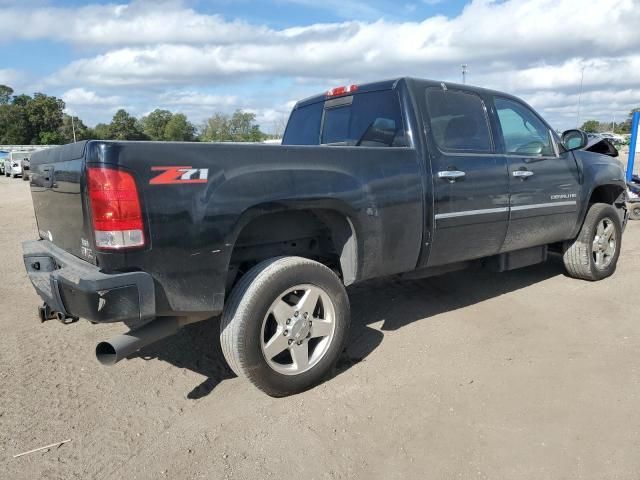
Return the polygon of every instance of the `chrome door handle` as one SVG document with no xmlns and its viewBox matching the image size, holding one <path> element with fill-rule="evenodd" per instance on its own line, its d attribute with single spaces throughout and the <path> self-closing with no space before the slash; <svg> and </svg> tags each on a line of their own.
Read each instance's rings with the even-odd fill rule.
<svg viewBox="0 0 640 480">
<path fill-rule="evenodd" d="M 525 179 L 534 175 L 534 172 L 527 170 L 516 170 L 512 172 L 513 177 L 520 178 L 524 180 Z"/>
<path fill-rule="evenodd" d="M 462 178 L 466 176 L 466 173 L 462 171 L 454 170 L 448 170 L 444 171 L 439 171 L 438 174 L 438 178 L 445 179 L 449 181 L 450 183 L 454 183 L 457 180 Z"/>
</svg>

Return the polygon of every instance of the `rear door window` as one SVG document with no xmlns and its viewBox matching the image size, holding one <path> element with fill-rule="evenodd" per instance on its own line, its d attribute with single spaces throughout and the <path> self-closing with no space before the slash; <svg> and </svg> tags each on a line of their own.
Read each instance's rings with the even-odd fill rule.
<svg viewBox="0 0 640 480">
<path fill-rule="evenodd" d="M 428 88 L 426 96 L 430 127 L 435 141 L 439 149 L 446 152 L 472 152 L 489 153 L 493 151 L 492 140 L 486 111 L 483 100 L 474 93 L 455 90 L 445 90 L 441 88 Z"/>
</svg>

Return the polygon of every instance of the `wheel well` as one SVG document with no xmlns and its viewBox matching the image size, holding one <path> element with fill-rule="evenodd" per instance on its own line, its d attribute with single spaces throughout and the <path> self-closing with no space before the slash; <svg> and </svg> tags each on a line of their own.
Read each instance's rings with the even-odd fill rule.
<svg viewBox="0 0 640 480">
<path fill-rule="evenodd" d="M 622 187 L 615 185 L 603 185 L 596 188 L 592 193 L 588 204 L 599 203 L 606 203 L 612 205 L 617 201 L 624 191 Z"/>
<path fill-rule="evenodd" d="M 251 220 L 240 231 L 235 242 L 230 261 L 227 287 L 228 291 L 245 272 L 260 261 L 278 256 L 299 256 L 317 261 L 333 269 L 347 286 L 355 280 L 357 264 L 355 232 L 352 224 L 346 216 L 335 211 L 320 209 L 309 209 L 307 210 L 290 210 L 265 214 Z"/>
</svg>

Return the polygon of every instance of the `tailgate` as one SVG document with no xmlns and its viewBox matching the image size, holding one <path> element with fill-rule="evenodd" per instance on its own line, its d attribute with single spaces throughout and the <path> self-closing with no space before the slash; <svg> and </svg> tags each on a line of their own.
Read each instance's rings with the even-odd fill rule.
<svg viewBox="0 0 640 480">
<path fill-rule="evenodd" d="M 87 142 L 77 143 L 35 152 L 30 159 L 30 182 L 35 214 L 40 237 L 48 240 L 60 248 L 82 259 L 95 263 L 89 236 L 90 229 L 86 219 L 82 190 L 82 178 L 84 170 L 84 153 Z"/>
</svg>

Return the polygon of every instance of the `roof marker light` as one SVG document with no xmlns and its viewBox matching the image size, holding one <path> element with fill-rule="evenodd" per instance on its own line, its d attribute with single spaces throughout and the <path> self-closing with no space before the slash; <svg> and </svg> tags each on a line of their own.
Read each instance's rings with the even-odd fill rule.
<svg viewBox="0 0 640 480">
<path fill-rule="evenodd" d="M 327 97 L 334 97 L 348 94 L 352 94 L 358 90 L 358 85 L 353 84 L 348 86 L 341 86 L 330 89 L 326 94 Z"/>
</svg>

